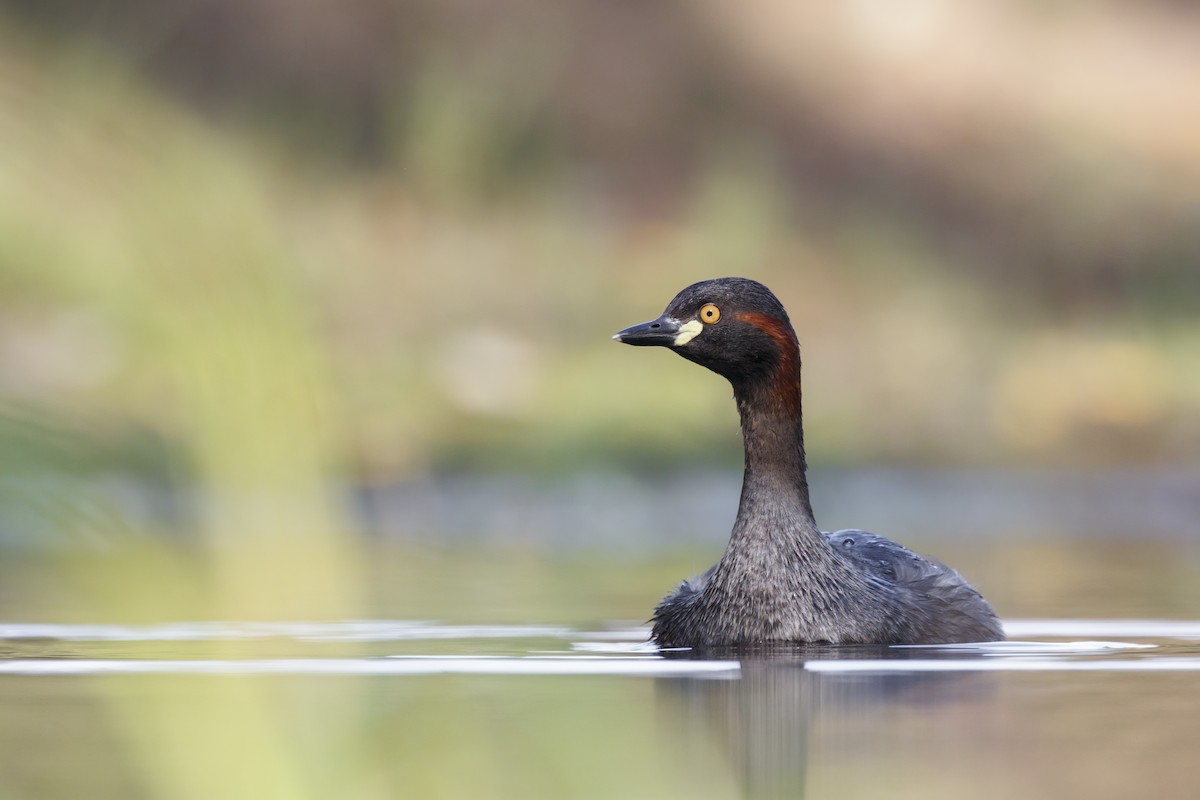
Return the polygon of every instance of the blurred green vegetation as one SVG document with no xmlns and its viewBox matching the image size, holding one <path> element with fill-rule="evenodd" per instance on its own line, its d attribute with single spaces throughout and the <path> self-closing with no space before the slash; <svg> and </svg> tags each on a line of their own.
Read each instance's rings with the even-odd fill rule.
<svg viewBox="0 0 1200 800">
<path fill-rule="evenodd" d="M 608 341 L 610 331 L 654 314 L 687 282 L 720 274 L 748 274 L 768 282 L 788 303 L 805 347 L 809 439 L 819 462 L 1088 463 L 1192 462 L 1200 436 L 1200 372 L 1195 369 L 1200 272 L 1193 263 L 1198 197 L 1160 162 L 1181 160 L 1169 130 L 1159 143 L 1114 144 L 1014 110 L 1008 138 L 1025 136 L 1023 164 L 978 164 L 981 174 L 958 174 L 982 154 L 949 149 L 923 174 L 929 154 L 890 143 L 887 124 L 843 131 L 857 98 L 793 98 L 804 120 L 778 119 L 789 106 L 743 75 L 745 54 L 695 75 L 684 69 L 703 53 L 708 22 L 689 18 L 671 35 L 668 12 L 607 11 L 586 2 L 561 8 L 544 23 L 572 37 L 529 47 L 520 27 L 546 10 L 540 3 L 515 3 L 512 18 L 485 35 L 468 22 L 478 8 L 360 2 L 339 37 L 322 31 L 335 11 L 178 2 L 159 6 L 117 2 L 14 4 L 0 18 L 4 104 L 0 138 L 1 401 L 21 464 L 37 464 L 26 422 L 79 439 L 95 468 L 182 480 L 231 458 L 229 482 L 254 481 L 256 458 L 279 458 L 354 480 L 389 481 L 432 470 L 488 469 L 557 471 L 590 466 L 738 461 L 728 394 L 719 381 L 661 353 L 627 352 Z M 601 19 L 616 30 L 646 29 L 611 58 L 627 55 L 665 85 L 629 88 L 605 71 L 580 29 Z M 258 20 L 270 35 L 258 49 L 209 18 Z M 628 91 L 624 110 L 604 104 L 615 84 Z M 946 122 L 934 118 L 918 135 L 936 140 Z M 304 49 L 303 31 L 333 51 Z M 676 50 L 642 52 L 661 38 Z"/>
</svg>

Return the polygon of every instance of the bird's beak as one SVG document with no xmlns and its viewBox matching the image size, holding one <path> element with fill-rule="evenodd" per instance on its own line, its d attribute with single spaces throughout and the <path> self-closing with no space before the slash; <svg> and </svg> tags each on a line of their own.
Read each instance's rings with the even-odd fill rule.
<svg viewBox="0 0 1200 800">
<path fill-rule="evenodd" d="M 613 336 L 614 340 L 635 346 L 658 346 L 681 347 L 695 337 L 703 327 L 697 319 L 684 323 L 664 314 L 657 319 L 626 328 Z"/>
</svg>

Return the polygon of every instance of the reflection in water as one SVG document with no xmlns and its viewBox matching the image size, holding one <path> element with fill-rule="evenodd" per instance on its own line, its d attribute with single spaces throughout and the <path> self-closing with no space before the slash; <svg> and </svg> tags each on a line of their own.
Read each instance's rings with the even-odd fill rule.
<svg viewBox="0 0 1200 800">
<path fill-rule="evenodd" d="M 802 797 L 805 787 L 809 748 L 808 739 L 816 705 L 816 677 L 805 672 L 801 663 L 792 661 L 775 663 L 755 660 L 743 662 L 740 680 L 663 679 L 656 684 L 661 690 L 657 693 L 669 707 L 663 717 L 683 726 L 682 734 L 693 745 L 698 745 L 698 738 L 707 736 L 726 752 L 749 797 Z M 703 755 L 699 752 L 689 752 L 689 761 L 693 763 Z"/>
<path fill-rule="evenodd" d="M 661 717 L 682 728 L 665 732 L 675 740 L 683 739 L 690 759 L 700 759 L 713 741 L 729 758 L 732 768 L 740 775 L 746 797 L 753 798 L 799 798 L 805 795 L 812 741 L 830 739 L 826 734 L 851 715 L 876 714 L 886 707 L 954 703 L 985 696 L 993 684 L 989 675 L 972 673 L 950 674 L 859 673 L 851 675 L 828 675 L 806 669 L 805 662 L 829 657 L 828 647 L 757 654 L 742 659 L 739 680 L 712 680 L 701 675 L 660 679 L 656 684 L 662 708 Z M 917 655 L 888 648 L 839 648 L 838 659 L 910 659 Z"/>
</svg>

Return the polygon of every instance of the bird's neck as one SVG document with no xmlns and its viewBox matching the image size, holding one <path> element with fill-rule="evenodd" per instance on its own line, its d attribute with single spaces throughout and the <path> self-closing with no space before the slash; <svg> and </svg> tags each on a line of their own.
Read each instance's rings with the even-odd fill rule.
<svg viewBox="0 0 1200 800">
<path fill-rule="evenodd" d="M 771 374 L 751 383 L 734 386 L 745 450 L 745 474 L 738 514 L 733 533 L 734 539 L 752 540 L 789 538 L 810 539 L 822 537 L 813 515 L 806 474 L 806 460 L 802 422 L 799 359 L 798 350 L 793 358 L 784 359 Z"/>
</svg>

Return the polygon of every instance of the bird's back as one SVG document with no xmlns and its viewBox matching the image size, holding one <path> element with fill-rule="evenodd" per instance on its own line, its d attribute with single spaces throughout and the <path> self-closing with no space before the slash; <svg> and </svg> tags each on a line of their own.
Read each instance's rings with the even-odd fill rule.
<svg viewBox="0 0 1200 800">
<path fill-rule="evenodd" d="M 846 559 L 865 572 L 894 585 L 912 599 L 924 612 L 917 617 L 922 640 L 932 642 L 991 641 L 1003 638 L 1003 630 L 991 606 L 957 571 L 937 560 L 920 555 L 884 537 L 861 530 L 842 530 L 825 534 L 831 546 Z"/>
</svg>

